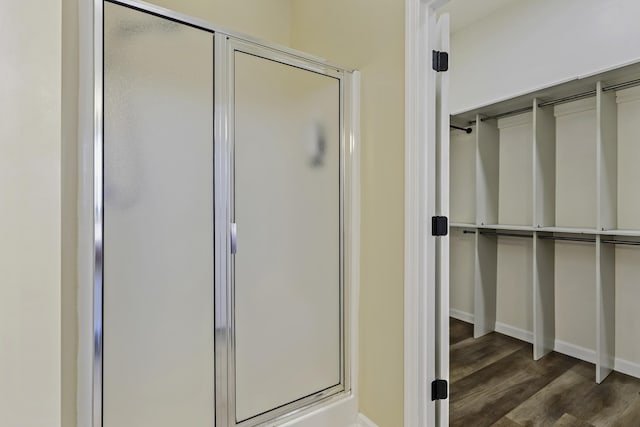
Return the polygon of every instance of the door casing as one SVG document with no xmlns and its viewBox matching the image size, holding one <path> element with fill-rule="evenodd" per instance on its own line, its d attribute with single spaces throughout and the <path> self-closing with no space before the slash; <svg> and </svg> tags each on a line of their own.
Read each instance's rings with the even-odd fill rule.
<svg viewBox="0 0 640 427">
<path fill-rule="evenodd" d="M 431 218 L 449 209 L 442 210 L 437 201 L 439 178 L 437 173 L 438 155 L 438 133 L 437 108 L 448 103 L 437 102 L 437 85 L 442 83 L 442 79 L 438 79 L 431 63 L 433 50 L 443 51 L 441 32 L 443 28 L 438 23 L 437 10 L 449 0 L 405 0 L 405 207 L 404 335 L 404 427 L 428 427 L 448 425 L 448 401 L 431 401 L 431 383 L 443 373 L 448 373 L 448 342 L 442 342 L 443 328 L 448 329 L 439 319 L 448 313 L 448 307 L 440 307 L 444 300 L 448 301 L 448 271 L 443 272 L 444 282 L 438 281 L 439 269 L 448 263 L 447 243 L 443 244 L 437 240 L 449 238 L 431 236 Z M 448 121 L 448 111 L 441 118 Z"/>
</svg>

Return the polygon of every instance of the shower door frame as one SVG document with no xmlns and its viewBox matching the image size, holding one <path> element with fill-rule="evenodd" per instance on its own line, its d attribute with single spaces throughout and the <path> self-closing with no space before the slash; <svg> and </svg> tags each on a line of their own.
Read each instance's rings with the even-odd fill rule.
<svg viewBox="0 0 640 427">
<path fill-rule="evenodd" d="M 92 141 L 79 143 L 81 176 L 92 174 L 93 187 L 80 188 L 80 242 L 91 240 L 93 250 L 90 255 L 79 252 L 78 266 L 90 265 L 92 310 L 88 312 L 92 326 L 90 354 L 78 348 L 79 394 L 83 389 L 91 393 L 91 409 L 80 410 L 78 426 L 82 424 L 82 412 L 89 413 L 91 427 L 103 427 L 103 213 L 103 80 L 104 66 L 103 35 L 104 3 L 108 2 L 164 18 L 211 33 L 214 43 L 214 115 L 212 119 L 214 127 L 214 296 L 215 372 L 215 425 L 221 427 L 249 427 L 259 425 L 305 425 L 293 422 L 297 416 L 318 416 L 322 423 L 352 422 L 357 412 L 357 333 L 359 274 L 360 181 L 359 160 L 359 73 L 298 51 L 231 32 L 206 22 L 137 0 L 93 0 L 93 43 L 90 56 L 85 52 L 85 57 L 92 61 L 92 89 L 90 94 L 80 86 L 80 101 L 92 99 L 93 111 L 91 119 Z M 235 420 L 235 350 L 233 320 L 233 275 L 230 232 L 233 204 L 233 56 L 236 51 L 247 52 L 265 59 L 336 78 L 340 86 L 340 317 L 341 331 L 340 342 L 340 383 L 334 386 L 239 423 Z M 82 370 L 83 362 L 91 366 L 91 373 Z M 91 159 L 86 155 L 87 151 L 94 153 Z M 83 339 L 81 330 L 80 347 Z"/>
<path fill-rule="evenodd" d="M 230 374 L 225 378 L 216 378 L 216 395 L 225 397 L 216 401 L 216 420 L 222 426 L 248 427 L 287 419 L 306 409 L 309 405 L 324 401 L 341 393 L 349 393 L 350 387 L 349 362 L 349 337 L 347 322 L 350 281 L 345 279 L 350 243 L 345 231 L 351 226 L 347 213 L 350 208 L 345 202 L 349 195 L 348 189 L 350 165 L 349 138 L 352 119 L 342 106 L 350 104 L 350 92 L 343 69 L 325 64 L 319 64 L 277 49 L 256 44 L 240 37 L 217 33 L 215 46 L 216 80 L 216 106 L 225 105 L 219 117 L 216 113 L 216 130 L 226 129 L 227 135 L 220 134 L 215 152 L 225 164 L 215 163 L 221 171 L 227 171 L 216 184 L 216 206 L 220 206 L 225 211 L 217 211 L 217 217 L 222 219 L 216 228 L 222 232 L 216 242 L 226 242 L 220 251 L 216 251 L 216 270 L 227 274 L 216 283 L 216 293 L 219 301 L 227 304 L 216 303 L 216 341 L 217 347 L 226 348 L 227 352 L 216 352 L 216 369 Z M 234 105 L 235 65 L 234 57 L 236 52 L 246 53 L 264 60 L 295 67 L 306 71 L 328 76 L 339 80 L 340 126 L 340 319 L 340 382 L 336 385 L 237 423 L 228 417 L 235 414 L 235 329 L 233 312 L 234 302 L 234 269 L 231 249 L 229 224 L 233 222 L 235 205 L 233 173 L 235 136 Z"/>
</svg>

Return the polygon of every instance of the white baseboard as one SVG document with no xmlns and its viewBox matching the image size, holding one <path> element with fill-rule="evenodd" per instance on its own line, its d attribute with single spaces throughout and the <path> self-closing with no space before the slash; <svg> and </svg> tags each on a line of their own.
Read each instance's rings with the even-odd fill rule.
<svg viewBox="0 0 640 427">
<path fill-rule="evenodd" d="M 594 350 L 582 347 L 569 343 L 556 339 L 554 343 L 554 351 L 591 363 L 595 363 L 596 359 L 596 353 Z"/>
<path fill-rule="evenodd" d="M 640 364 L 635 363 L 624 360 L 619 358 L 615 358 L 614 365 L 614 370 L 624 374 L 632 376 L 640 379 Z"/>
<path fill-rule="evenodd" d="M 455 319 L 469 323 L 473 323 L 474 321 L 474 315 L 460 310 L 454 309 L 450 309 L 450 317 L 454 318 Z"/>
<path fill-rule="evenodd" d="M 554 346 L 554 351 L 571 356 L 584 361 L 595 364 L 596 360 L 596 351 L 558 340 L 556 340 Z M 632 362 L 619 358 L 615 358 L 614 365 L 614 371 L 615 371 L 638 378 L 640 378 L 640 364 Z"/>
<path fill-rule="evenodd" d="M 533 332 L 522 329 L 500 322 L 496 322 L 495 329 L 496 332 L 530 343 L 533 343 Z"/>
<path fill-rule="evenodd" d="M 357 422 L 357 426 L 364 427 L 378 427 L 377 424 L 376 424 L 367 417 L 361 413 L 359 413 L 358 416 Z"/>
<path fill-rule="evenodd" d="M 502 334 L 530 343 L 533 343 L 533 333 L 501 322 L 496 322 L 495 327 L 495 331 Z M 474 323 L 474 315 L 470 313 L 455 309 L 450 309 L 450 317 L 462 321 L 469 323 Z"/>
<path fill-rule="evenodd" d="M 596 354 L 595 350 L 582 347 L 566 342 L 559 340 L 555 340 L 554 345 L 554 351 L 591 363 L 595 364 L 596 358 Z M 496 322 L 495 331 L 502 334 L 530 343 L 533 343 L 533 333 L 501 322 Z M 638 378 L 640 378 L 640 364 L 617 358 L 615 358 L 614 366 L 614 370 L 618 372 Z M 450 317 L 459 320 L 470 323 L 474 323 L 474 314 L 455 309 L 450 309 Z M 372 424 L 362 424 L 360 425 L 369 426 Z"/>
</svg>

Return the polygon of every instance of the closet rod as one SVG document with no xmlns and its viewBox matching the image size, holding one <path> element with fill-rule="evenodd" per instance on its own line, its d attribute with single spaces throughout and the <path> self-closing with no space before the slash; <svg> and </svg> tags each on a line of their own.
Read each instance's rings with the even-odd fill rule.
<svg viewBox="0 0 640 427">
<path fill-rule="evenodd" d="M 632 80 L 627 82 L 616 84 L 602 88 L 603 92 L 620 89 L 627 88 L 635 86 L 640 85 L 640 79 L 635 79 L 637 80 Z"/>
<path fill-rule="evenodd" d="M 543 102 L 538 104 L 540 108 L 548 106 L 560 104 L 572 101 L 586 98 L 596 96 L 596 90 L 593 90 L 568 96 L 553 100 Z M 627 88 L 640 85 L 640 79 L 637 79 L 613 85 L 602 88 L 603 92 Z M 500 118 L 525 112 L 532 110 L 532 107 L 526 107 L 482 118 L 481 121 L 485 121 Z M 475 123 L 475 121 L 470 121 L 469 124 Z"/>
<path fill-rule="evenodd" d="M 595 243 L 595 239 L 585 238 L 564 237 L 558 236 L 539 236 L 540 239 L 549 240 L 572 241 L 578 242 Z M 510 237 L 528 238 L 532 238 L 532 235 L 527 235 L 511 233 L 489 232 L 480 232 L 480 234 Z M 640 241 L 616 240 L 601 240 L 602 243 L 611 244 L 616 244 L 636 246 L 640 246 Z M 463 230 L 463 234 L 474 234 L 477 232 L 473 230 Z"/>
<path fill-rule="evenodd" d="M 472 128 L 470 127 L 465 128 L 450 124 L 450 128 L 451 128 L 463 131 L 467 133 L 468 134 L 472 133 Z"/>
<path fill-rule="evenodd" d="M 539 236 L 540 239 L 546 240 L 550 240 L 569 241 L 578 242 L 595 243 L 596 241 L 595 239 L 591 238 L 587 238 L 556 236 Z"/>
<path fill-rule="evenodd" d="M 507 237 L 526 238 L 533 238 L 533 235 L 527 234 L 506 233 L 502 232 L 481 232 L 479 233 L 485 235 L 500 236 Z"/>
<path fill-rule="evenodd" d="M 581 93 L 561 98 L 540 103 L 537 107 L 542 107 L 564 103 L 585 98 L 596 96 L 596 90 L 592 90 L 590 91 Z"/>
<path fill-rule="evenodd" d="M 485 121 L 502 118 L 508 116 L 514 115 L 530 111 L 534 108 L 532 107 L 526 107 L 515 110 L 509 111 L 507 112 L 481 118 L 481 121 Z M 475 122 L 471 122 L 469 123 L 473 123 Z"/>
<path fill-rule="evenodd" d="M 640 246 L 640 241 L 617 240 L 601 240 L 602 243 L 613 244 L 629 245 L 634 246 Z"/>
</svg>

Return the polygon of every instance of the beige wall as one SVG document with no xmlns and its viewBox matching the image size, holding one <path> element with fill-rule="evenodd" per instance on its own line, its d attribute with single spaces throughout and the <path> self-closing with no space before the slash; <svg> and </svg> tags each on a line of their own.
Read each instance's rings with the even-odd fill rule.
<svg viewBox="0 0 640 427">
<path fill-rule="evenodd" d="M 62 412 L 64 426 L 70 425 L 76 408 L 72 391 L 75 380 L 75 295 L 73 289 L 75 266 L 61 261 L 61 246 L 67 254 L 75 250 L 74 213 L 75 114 L 76 46 L 72 46 L 76 0 L 0 2 L 0 50 L 2 54 L 0 88 L 0 207 L 0 399 L 0 425 L 59 426 Z M 204 19 L 224 27 L 310 52 L 362 71 L 362 268 L 360 352 L 360 410 L 382 427 L 402 426 L 403 394 L 403 245 L 404 14 L 402 1 L 378 0 L 363 2 L 292 0 L 155 0 L 156 4 Z M 61 388 L 68 398 L 61 408 Z"/>
<path fill-rule="evenodd" d="M 149 0 L 150 3 L 205 20 L 221 27 L 288 46 L 290 42 L 290 0 L 159 0 Z"/>
<path fill-rule="evenodd" d="M 60 155 L 61 147 L 60 98 L 61 84 L 61 0 L 24 0 L 0 2 L 0 184 L 0 426 L 36 427 L 60 425 L 60 256 Z"/>
<path fill-rule="evenodd" d="M 404 153 L 404 2 L 396 0 L 345 1 L 341 0 L 294 0 L 292 4 L 292 47 L 324 57 L 342 65 L 356 68 L 362 72 L 361 103 L 362 157 L 361 174 L 362 196 L 360 334 L 360 411 L 382 427 L 397 427 L 403 425 L 403 343 Z"/>
<path fill-rule="evenodd" d="M 78 19 L 77 0 L 62 0 L 62 42 L 61 123 L 61 236 L 61 370 L 61 427 L 73 427 L 76 418 L 77 404 L 76 386 L 78 377 L 76 364 L 78 351 L 77 299 L 77 211 L 77 158 L 78 110 L 77 106 L 78 92 L 78 51 L 77 47 Z"/>
</svg>

